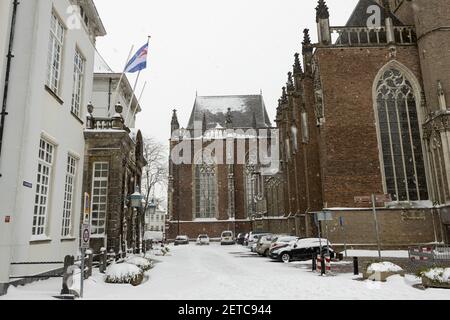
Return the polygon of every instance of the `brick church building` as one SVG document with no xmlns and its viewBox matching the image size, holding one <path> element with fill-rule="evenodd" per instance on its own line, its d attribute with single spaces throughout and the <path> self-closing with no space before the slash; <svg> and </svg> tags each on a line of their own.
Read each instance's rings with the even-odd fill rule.
<svg viewBox="0 0 450 320">
<path fill-rule="evenodd" d="M 312 213 L 326 209 L 332 212 L 334 221 L 330 222 L 328 236 L 332 242 L 369 245 L 377 244 L 371 205 L 357 200 L 374 194 L 390 196 L 391 201 L 377 203 L 382 246 L 400 247 L 416 243 L 449 242 L 450 232 L 450 2 L 438 0 L 394 0 L 386 1 L 360 0 L 345 26 L 330 27 L 330 13 L 325 1 L 320 0 L 316 9 L 318 42 L 312 44 L 308 28 L 304 32 L 302 47 L 302 64 L 300 54 L 295 55 L 294 66 L 279 101 L 276 123 L 280 131 L 280 144 L 285 190 L 285 205 L 288 213 L 302 217 L 298 235 L 311 236 L 316 228 Z"/>
<path fill-rule="evenodd" d="M 211 237 L 218 238 L 223 231 L 248 232 L 253 229 L 253 223 L 265 214 L 279 217 L 284 215 L 284 211 L 279 209 L 283 204 L 282 186 L 276 174 L 264 173 L 265 164 L 261 160 L 261 150 L 275 142 L 277 148 L 279 139 L 271 134 L 272 125 L 268 115 L 262 95 L 246 95 L 242 96 L 216 96 L 196 97 L 192 114 L 186 129 L 180 128 L 176 111 L 174 111 L 172 122 L 171 156 L 169 163 L 169 187 L 168 204 L 169 224 L 167 232 L 167 239 L 173 239 L 178 235 L 187 235 L 191 238 L 195 238 L 200 234 L 207 234 Z M 277 149 L 275 154 L 275 166 L 279 165 Z M 267 195 L 273 200 L 268 208 L 266 199 Z M 175 157 L 184 157 L 184 161 L 177 162 Z M 213 159 L 209 159 L 207 154 L 212 155 Z M 182 152 L 176 148 L 183 148 Z"/>
<path fill-rule="evenodd" d="M 330 27 L 330 13 L 325 0 L 319 0 L 316 10 L 318 43 L 313 43 L 308 28 L 303 32 L 302 54 L 295 54 L 293 69 L 289 73 L 277 109 L 276 124 L 280 158 L 278 174 L 261 175 L 258 164 L 255 168 L 247 164 L 232 166 L 178 165 L 170 161 L 169 202 L 170 228 L 169 239 L 181 233 L 194 237 L 203 232 L 215 236 L 225 229 L 241 231 L 258 230 L 279 233 L 288 233 L 302 237 L 317 236 L 319 231 L 337 245 L 345 243 L 354 246 L 375 247 L 377 243 L 375 221 L 370 200 L 371 195 L 380 195 L 376 205 L 381 244 L 387 249 L 434 242 L 450 242 L 450 43 L 450 2 L 438 0 L 360 0 L 345 26 Z M 198 97 L 187 129 L 172 136 L 171 149 L 187 137 L 191 142 L 201 140 L 203 144 L 211 138 L 225 139 L 226 128 L 271 128 L 261 96 L 245 97 Z M 315 212 L 330 211 L 334 220 L 318 227 L 315 219 Z M 191 133 L 196 120 L 204 132 L 196 136 Z M 179 130 L 178 120 L 174 112 L 172 132 Z"/>
</svg>

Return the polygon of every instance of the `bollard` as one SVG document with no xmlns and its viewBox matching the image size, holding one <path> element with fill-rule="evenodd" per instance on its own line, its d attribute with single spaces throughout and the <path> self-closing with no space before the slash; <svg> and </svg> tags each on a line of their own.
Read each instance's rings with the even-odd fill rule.
<svg viewBox="0 0 450 320">
<path fill-rule="evenodd" d="M 314 273 L 317 269 L 317 265 L 316 256 L 317 255 L 313 254 L 312 259 L 312 270 Z"/>
<path fill-rule="evenodd" d="M 107 252 L 105 248 L 102 248 L 100 258 L 100 273 L 104 274 L 106 272 L 108 260 L 107 256 Z"/>
<path fill-rule="evenodd" d="M 355 257 L 353 258 L 354 262 L 354 275 L 359 275 L 359 266 L 358 257 Z"/>
<path fill-rule="evenodd" d="M 85 274 L 85 279 L 87 279 L 92 276 L 93 260 L 93 252 L 91 251 L 87 251 L 89 252 L 87 256 L 87 270 Z"/>
<path fill-rule="evenodd" d="M 321 257 L 321 275 L 325 275 L 326 273 L 326 266 L 325 257 L 323 254 Z"/>
<path fill-rule="evenodd" d="M 67 255 L 64 260 L 63 279 L 61 294 L 62 295 L 69 295 L 70 293 L 70 289 L 69 289 L 73 284 L 73 275 L 74 269 L 73 267 L 75 258 L 72 256 Z"/>
</svg>

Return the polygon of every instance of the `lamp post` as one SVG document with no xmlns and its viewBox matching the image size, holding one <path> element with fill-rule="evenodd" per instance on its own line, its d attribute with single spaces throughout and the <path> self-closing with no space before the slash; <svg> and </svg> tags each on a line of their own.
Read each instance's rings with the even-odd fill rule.
<svg viewBox="0 0 450 320">
<path fill-rule="evenodd" d="M 136 192 L 134 193 L 129 197 L 131 206 L 136 213 L 136 217 L 138 221 L 139 230 L 140 232 L 143 228 L 142 227 L 142 221 L 140 221 L 138 213 L 140 211 L 138 210 L 142 208 L 142 200 L 144 199 L 143 195 L 139 192 L 137 186 L 136 188 Z M 140 235 L 140 245 L 139 249 L 142 250 L 142 235 Z"/>
<path fill-rule="evenodd" d="M 148 206 L 149 216 L 154 218 L 149 218 L 149 223 L 151 223 L 151 222 L 156 220 L 154 220 L 156 213 L 156 206 L 155 201 L 153 198 L 151 202 Z M 144 241 L 146 241 L 145 239 Z M 152 243 L 151 244 L 152 246 Z"/>
</svg>

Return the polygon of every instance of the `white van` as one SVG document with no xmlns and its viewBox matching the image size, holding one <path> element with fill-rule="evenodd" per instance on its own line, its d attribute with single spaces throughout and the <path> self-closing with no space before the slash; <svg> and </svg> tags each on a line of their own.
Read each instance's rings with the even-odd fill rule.
<svg viewBox="0 0 450 320">
<path fill-rule="evenodd" d="M 235 243 L 234 235 L 232 231 L 223 231 L 221 237 L 221 245 L 234 245 Z"/>
</svg>

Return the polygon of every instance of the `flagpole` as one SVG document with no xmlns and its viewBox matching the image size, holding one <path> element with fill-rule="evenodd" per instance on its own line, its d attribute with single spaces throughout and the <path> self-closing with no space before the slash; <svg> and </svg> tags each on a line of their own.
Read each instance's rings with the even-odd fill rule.
<svg viewBox="0 0 450 320">
<path fill-rule="evenodd" d="M 132 105 L 134 98 L 134 93 L 136 90 L 139 79 L 140 78 L 141 70 L 140 70 L 136 78 L 134 86 L 132 92 L 130 101 L 128 107 L 127 113 L 125 119 L 125 123 L 127 123 L 128 118 Z"/>
<path fill-rule="evenodd" d="M 133 101 L 134 93 L 136 90 L 137 86 L 140 76 L 142 70 L 139 70 L 133 89 L 131 98 L 129 104 L 127 112 L 125 119 L 125 123 L 127 123 L 129 114 L 132 106 Z M 149 44 L 151 36 L 148 36 L 147 47 Z M 137 109 L 137 106 L 136 107 Z M 133 113 L 134 115 L 134 112 Z"/>
<path fill-rule="evenodd" d="M 133 119 L 133 118 L 137 112 L 137 106 L 139 106 L 144 92 L 147 84 L 147 82 L 145 82 L 141 92 L 140 96 L 138 100 L 138 103 L 134 111 L 133 112 L 131 119 Z"/>
<path fill-rule="evenodd" d="M 113 105 L 114 107 L 117 102 L 118 95 L 121 84 L 122 81 L 125 74 L 126 67 L 128 64 L 129 60 L 130 60 L 133 53 L 134 47 L 134 45 L 132 45 L 131 49 L 122 72 L 113 97 Z M 109 112 L 111 110 L 108 110 L 108 114 Z"/>
</svg>

